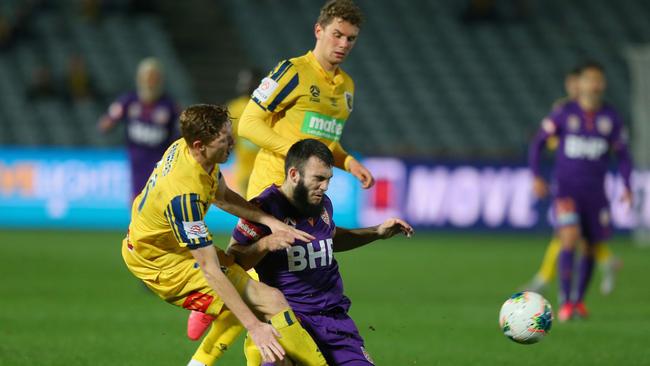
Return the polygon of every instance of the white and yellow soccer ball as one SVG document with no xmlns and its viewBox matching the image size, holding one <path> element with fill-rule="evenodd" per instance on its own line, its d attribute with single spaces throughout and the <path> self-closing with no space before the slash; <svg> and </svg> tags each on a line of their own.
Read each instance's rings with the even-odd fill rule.
<svg viewBox="0 0 650 366">
<path fill-rule="evenodd" d="M 516 293 L 506 300 L 501 308 L 499 316 L 499 324 L 504 334 L 513 341 L 523 344 L 531 344 L 539 342 L 551 329 L 553 317 L 551 305 L 544 297 L 537 293 L 528 291 Z"/>
</svg>

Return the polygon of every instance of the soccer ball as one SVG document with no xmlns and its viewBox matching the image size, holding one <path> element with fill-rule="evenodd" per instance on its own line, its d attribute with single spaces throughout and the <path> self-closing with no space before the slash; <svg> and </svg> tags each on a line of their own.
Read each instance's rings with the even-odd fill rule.
<svg viewBox="0 0 650 366">
<path fill-rule="evenodd" d="M 538 342 L 550 331 L 553 317 L 551 305 L 544 297 L 537 293 L 528 291 L 515 293 L 508 299 L 504 303 L 501 308 L 499 316 L 499 324 L 504 334 L 513 341 L 523 344 L 532 344 Z"/>
</svg>

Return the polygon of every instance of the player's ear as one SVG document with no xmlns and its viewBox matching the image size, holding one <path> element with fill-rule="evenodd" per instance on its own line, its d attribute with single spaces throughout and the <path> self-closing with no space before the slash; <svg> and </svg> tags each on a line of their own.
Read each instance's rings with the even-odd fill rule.
<svg viewBox="0 0 650 366">
<path fill-rule="evenodd" d="M 298 169 L 295 167 L 290 167 L 288 171 L 288 179 L 290 179 L 292 183 L 296 183 L 298 182 L 300 178 L 300 174 Z"/>
<path fill-rule="evenodd" d="M 198 151 L 204 151 L 205 147 L 205 145 L 199 140 L 195 140 L 192 144 L 192 148 Z"/>
<path fill-rule="evenodd" d="M 320 40 L 320 36 L 323 30 L 322 26 L 317 22 L 314 27 L 314 31 L 315 37 L 317 40 Z"/>
</svg>

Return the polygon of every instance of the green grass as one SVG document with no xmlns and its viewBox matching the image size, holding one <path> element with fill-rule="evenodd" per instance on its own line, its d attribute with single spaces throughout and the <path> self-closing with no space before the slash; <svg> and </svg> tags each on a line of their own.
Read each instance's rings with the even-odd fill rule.
<svg viewBox="0 0 650 366">
<path fill-rule="evenodd" d="M 622 238 L 614 243 L 614 250 L 625 262 L 615 294 L 604 298 L 593 288 L 588 297 L 592 318 L 585 321 L 554 325 L 551 334 L 539 344 L 528 346 L 515 344 L 501 335 L 497 322 L 499 307 L 504 300 L 532 275 L 544 250 L 545 238 L 525 235 L 419 234 L 412 240 L 394 239 L 338 255 L 348 295 L 353 301 L 351 313 L 366 341 L 367 347 L 379 365 L 650 365 L 650 249 L 639 249 Z M 0 232 L 0 365 L 185 365 L 197 345 L 185 338 L 186 311 L 168 305 L 146 291 L 126 269 L 120 257 L 121 233 L 59 232 L 17 232 Z M 244 365 L 244 359 L 239 345 L 228 352 L 220 365 Z M 555 304 L 553 287 L 547 296 Z"/>
</svg>

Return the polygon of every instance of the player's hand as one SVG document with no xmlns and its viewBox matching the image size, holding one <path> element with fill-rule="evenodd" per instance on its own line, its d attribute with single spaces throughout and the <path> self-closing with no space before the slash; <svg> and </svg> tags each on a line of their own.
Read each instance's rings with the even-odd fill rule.
<svg viewBox="0 0 650 366">
<path fill-rule="evenodd" d="M 294 236 L 286 231 L 278 231 L 280 232 L 273 233 L 262 238 L 259 242 L 266 251 L 272 252 L 285 249 L 291 247 L 295 240 Z"/>
<path fill-rule="evenodd" d="M 413 235 L 414 231 L 412 227 L 406 222 L 398 218 L 389 218 L 385 222 L 378 226 L 377 231 L 378 234 L 381 238 L 386 239 L 391 237 L 401 232 L 409 238 Z"/>
<path fill-rule="evenodd" d="M 625 189 L 621 198 L 621 202 L 623 202 L 628 207 L 632 207 L 633 199 L 633 194 L 631 190 L 626 188 Z"/>
<path fill-rule="evenodd" d="M 541 199 L 545 198 L 548 194 L 548 187 L 546 183 L 543 178 L 539 177 L 534 177 L 533 184 L 533 192 L 535 196 L 537 199 Z"/>
<path fill-rule="evenodd" d="M 104 116 L 99 122 L 97 126 L 97 128 L 101 133 L 105 133 L 112 129 L 115 124 L 115 123 L 110 117 L 106 116 Z"/>
<path fill-rule="evenodd" d="M 267 225 L 272 232 L 273 233 L 286 232 L 292 236 L 296 240 L 305 242 L 309 242 L 315 239 L 315 237 L 301 230 L 299 230 L 276 219 L 271 220 Z"/>
<path fill-rule="evenodd" d="M 271 325 L 263 322 L 259 322 L 248 330 L 248 333 L 252 340 L 259 350 L 264 361 L 265 362 L 272 362 L 284 360 L 285 351 L 276 339 L 281 337 L 280 333 Z"/>
<path fill-rule="evenodd" d="M 358 161 L 356 159 L 352 158 L 349 163 L 348 167 L 350 173 L 358 179 L 362 183 L 362 188 L 367 189 L 371 188 L 374 184 L 374 178 L 369 170 Z"/>
</svg>

